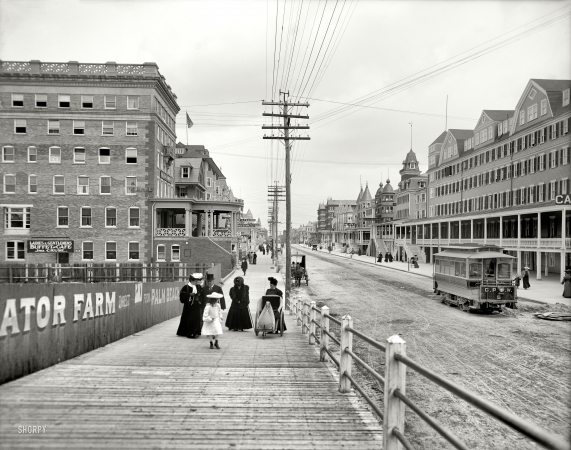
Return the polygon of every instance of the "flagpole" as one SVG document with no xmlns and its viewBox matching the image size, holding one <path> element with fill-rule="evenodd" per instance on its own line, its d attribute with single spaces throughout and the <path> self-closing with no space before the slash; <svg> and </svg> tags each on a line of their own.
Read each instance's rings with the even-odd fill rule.
<svg viewBox="0 0 571 450">
<path fill-rule="evenodd" d="M 188 123 L 186 126 L 186 145 L 188 145 Z M 186 118 L 187 116 L 188 118 L 188 113 L 186 109 L 185 111 L 186 115 L 185 120 Z"/>
</svg>

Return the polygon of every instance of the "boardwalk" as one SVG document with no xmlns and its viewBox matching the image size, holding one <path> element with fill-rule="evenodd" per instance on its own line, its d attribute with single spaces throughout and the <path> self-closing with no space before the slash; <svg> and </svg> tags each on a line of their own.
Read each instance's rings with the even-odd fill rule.
<svg viewBox="0 0 571 450">
<path fill-rule="evenodd" d="M 0 448 L 12 449 L 36 446 L 44 448 L 177 448 L 290 449 L 381 448 L 382 428 L 354 394 L 338 394 L 336 374 L 330 366 L 320 363 L 316 354 L 290 316 L 286 314 L 287 331 L 284 336 L 270 335 L 264 340 L 252 332 L 224 332 L 220 350 L 210 350 L 206 339 L 193 340 L 175 336 L 178 317 L 110 345 L 0 387 Z M 250 267 L 246 279 L 254 298 L 262 294 L 271 271 L 268 257 L 258 257 L 258 265 Z M 47 427 L 36 434 L 21 434 L 24 426 Z M 231 284 L 230 280 L 223 288 L 227 294 Z"/>
</svg>

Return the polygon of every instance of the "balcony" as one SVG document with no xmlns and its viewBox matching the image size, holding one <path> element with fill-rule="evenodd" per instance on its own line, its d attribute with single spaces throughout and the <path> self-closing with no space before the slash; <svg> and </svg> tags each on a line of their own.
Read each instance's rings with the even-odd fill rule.
<svg viewBox="0 0 571 450">
<path fill-rule="evenodd" d="M 184 237 L 185 235 L 185 228 L 156 228 L 155 231 L 155 236 L 158 237 Z"/>
<path fill-rule="evenodd" d="M 216 228 L 213 230 L 213 234 L 212 237 L 232 237 L 231 230 L 224 228 Z"/>
</svg>

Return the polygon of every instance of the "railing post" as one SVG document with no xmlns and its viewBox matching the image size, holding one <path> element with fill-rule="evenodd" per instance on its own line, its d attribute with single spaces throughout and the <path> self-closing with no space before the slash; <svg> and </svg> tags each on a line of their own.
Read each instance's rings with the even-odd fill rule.
<svg viewBox="0 0 571 450">
<path fill-rule="evenodd" d="M 329 308 L 326 306 L 322 306 L 321 311 L 321 322 L 320 345 L 320 361 L 325 362 L 327 353 L 325 350 L 329 350 L 329 336 L 325 332 L 325 331 L 329 332 L 329 318 L 325 316 L 329 314 Z"/>
<path fill-rule="evenodd" d="M 406 366 L 395 359 L 394 354 L 406 355 L 406 343 L 400 336 L 394 335 L 387 339 L 385 362 L 385 372 L 384 403 L 385 407 L 383 423 L 383 450 L 402 450 L 402 444 L 392 432 L 394 428 L 398 428 L 399 431 L 404 434 L 405 404 L 393 394 L 397 388 L 403 394 L 405 394 L 406 370 Z"/>
<path fill-rule="evenodd" d="M 344 350 L 347 348 L 352 351 L 352 333 L 346 330 L 347 327 L 353 327 L 353 319 L 347 315 L 342 318 L 342 322 L 340 332 L 340 359 L 339 371 L 340 375 L 339 378 L 339 392 L 344 393 L 349 393 L 351 389 L 351 381 L 344 375 L 346 374 L 351 375 L 352 357 Z"/>
<path fill-rule="evenodd" d="M 298 304 L 297 315 L 297 323 L 299 326 L 302 325 L 302 315 L 301 317 L 303 306 L 303 300 L 300 300 L 300 304 Z"/>
<path fill-rule="evenodd" d="M 310 305 L 310 310 L 309 331 L 309 344 L 314 346 L 315 342 L 315 336 L 316 326 L 315 322 L 316 316 L 316 311 L 312 308 L 315 308 L 316 304 L 316 302 L 311 300 Z"/>
<path fill-rule="evenodd" d="M 294 298 L 293 301 L 290 297 L 290 302 L 289 315 L 295 314 L 294 313 L 296 307 L 297 299 L 298 298 Z"/>
<path fill-rule="evenodd" d="M 309 307 L 308 303 L 304 302 L 303 306 L 302 319 L 302 334 L 307 334 L 308 332 L 308 315 L 307 317 Z"/>
</svg>

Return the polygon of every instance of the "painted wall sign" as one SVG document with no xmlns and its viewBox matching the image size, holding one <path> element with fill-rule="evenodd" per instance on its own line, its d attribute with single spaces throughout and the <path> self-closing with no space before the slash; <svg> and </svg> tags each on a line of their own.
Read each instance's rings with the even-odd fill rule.
<svg viewBox="0 0 571 450">
<path fill-rule="evenodd" d="M 70 240 L 27 240 L 28 247 L 27 252 L 30 253 L 74 253 L 74 241 Z"/>
<path fill-rule="evenodd" d="M 173 178 L 169 175 L 163 171 L 161 169 L 160 171 L 160 178 L 167 182 L 172 184 Z"/>
</svg>

